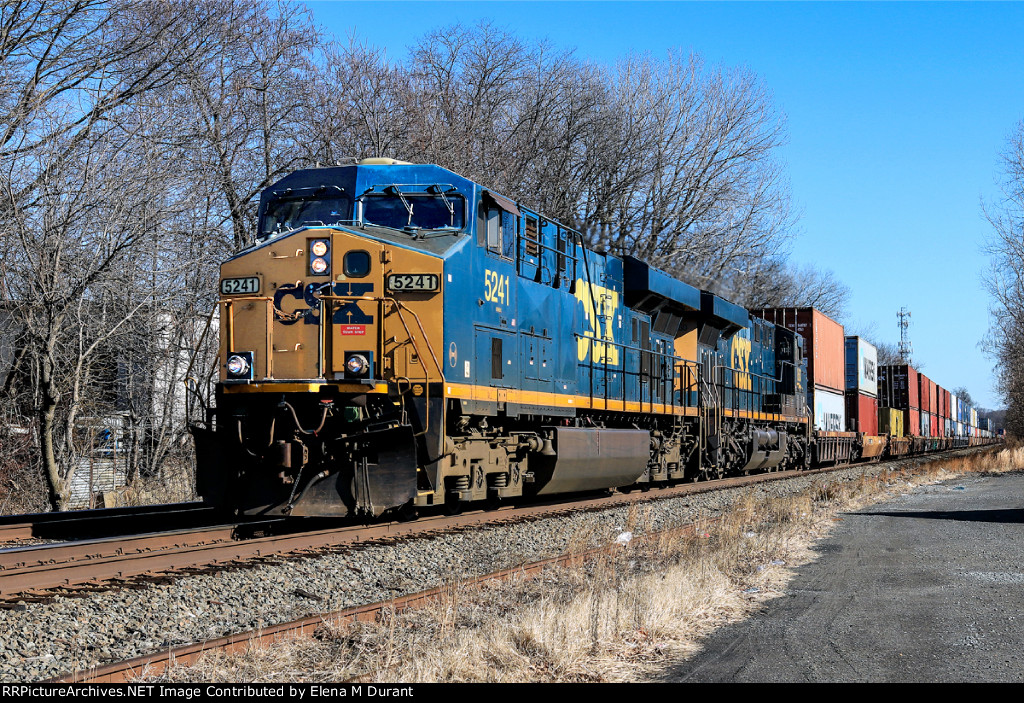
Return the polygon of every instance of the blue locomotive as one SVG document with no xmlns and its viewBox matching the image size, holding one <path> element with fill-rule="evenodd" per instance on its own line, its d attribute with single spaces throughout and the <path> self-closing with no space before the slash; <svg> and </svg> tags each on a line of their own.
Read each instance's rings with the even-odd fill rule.
<svg viewBox="0 0 1024 703">
<path fill-rule="evenodd" d="M 808 466 L 811 440 L 803 338 L 709 292 L 696 289 L 633 257 L 587 250 L 579 233 L 514 200 L 440 167 L 377 159 L 350 166 L 296 171 L 271 186 L 260 196 L 258 241 L 221 265 L 220 378 L 207 423 L 193 428 L 199 455 L 198 488 L 205 498 L 250 514 L 374 516 L 408 506 L 442 505 L 451 511 L 472 502 L 713 478 L 732 473 Z"/>
</svg>

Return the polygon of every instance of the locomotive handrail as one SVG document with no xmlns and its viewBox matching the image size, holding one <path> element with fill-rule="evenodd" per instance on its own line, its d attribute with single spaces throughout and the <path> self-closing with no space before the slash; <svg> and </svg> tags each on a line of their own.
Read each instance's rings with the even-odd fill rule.
<svg viewBox="0 0 1024 703">
<path fill-rule="evenodd" d="M 717 371 L 720 370 L 729 370 L 734 372 L 747 374 L 759 380 L 773 381 L 777 383 L 781 382 L 781 373 L 778 378 L 767 374 L 761 374 L 751 371 L 742 371 L 733 367 L 720 364 L 715 364 L 713 368 Z M 723 394 L 727 389 L 738 390 L 744 394 L 752 402 L 755 394 L 753 390 L 742 390 L 733 384 L 728 386 L 725 381 L 724 372 L 718 385 Z M 802 414 L 808 421 L 808 428 L 811 424 L 808 409 L 806 405 Z M 784 360 L 783 364 L 793 364 Z M 737 407 L 733 409 L 739 410 L 741 408 Z"/>
<path fill-rule="evenodd" d="M 538 224 L 537 239 L 527 238 L 523 233 L 520 224 L 525 221 L 525 217 L 520 217 L 517 223 L 515 235 L 516 262 L 516 274 L 522 276 L 522 264 L 525 257 L 520 255 L 523 241 L 528 241 L 536 245 L 538 249 L 536 266 L 539 272 L 544 269 L 543 260 L 543 255 L 546 250 L 552 252 L 557 256 L 561 256 L 573 261 L 573 277 L 575 277 L 580 258 L 585 258 L 585 250 L 582 245 L 582 235 L 577 231 L 555 223 L 556 227 L 563 229 L 567 234 L 566 241 L 568 245 L 575 245 L 577 239 L 584 252 L 582 257 L 575 255 L 575 246 L 570 254 L 568 250 L 562 251 L 543 242 L 539 221 L 541 219 L 538 215 Z M 588 283 L 590 277 L 588 271 Z"/>
<path fill-rule="evenodd" d="M 430 356 L 443 381 L 444 371 L 436 356 L 429 338 L 417 313 L 400 301 L 394 298 L 385 298 L 385 300 L 393 303 L 399 310 L 399 315 L 404 324 L 404 320 L 401 316 L 401 310 L 405 310 L 411 314 L 415 320 L 430 353 Z M 410 334 L 410 338 L 415 348 L 416 344 L 415 339 Z M 417 353 L 419 351 L 417 346 Z"/>
<path fill-rule="evenodd" d="M 430 353 L 431 357 L 443 380 L 443 371 L 435 355 L 418 315 L 395 298 L 385 298 L 384 300 L 393 303 L 398 314 L 398 318 L 406 332 L 408 338 L 419 356 L 422 356 L 414 336 L 410 330 L 402 314 L 403 307 L 409 311 L 415 319 Z M 413 435 L 415 436 L 427 435 L 430 425 L 430 381 L 428 372 L 424 369 L 424 390 L 425 408 L 424 427 L 422 431 Z M 399 377 L 396 377 L 396 389 L 400 389 Z M 404 396 L 400 393 L 403 401 L 404 408 Z"/>
<path fill-rule="evenodd" d="M 341 296 L 330 294 L 314 294 L 323 300 L 352 301 L 373 301 L 382 304 L 391 303 L 398 314 L 398 318 L 406 333 L 407 337 L 419 356 L 423 356 L 415 336 L 406 322 L 403 314 L 403 310 L 412 315 L 427 347 L 430 357 L 442 380 L 444 376 L 444 371 L 438 360 L 429 338 L 417 313 L 400 301 L 391 296 Z M 426 413 L 424 430 L 415 436 L 425 434 L 429 427 L 429 417 L 430 405 L 429 401 L 430 385 L 429 373 L 424 369 L 424 377 L 423 382 L 425 387 Z M 383 315 L 381 315 L 380 334 L 383 335 Z M 381 355 L 384 353 L 382 339 L 381 341 Z"/>
<path fill-rule="evenodd" d="M 699 362 L 685 359 L 668 352 L 661 352 L 611 340 L 599 339 L 574 332 L 577 341 L 584 339 L 592 343 L 615 346 L 625 351 L 633 351 L 678 363 L 670 363 L 664 366 L 670 372 L 664 376 L 655 376 L 650 369 L 646 373 L 642 370 L 627 370 L 624 353 L 621 362 L 611 365 L 612 370 L 621 371 L 625 380 L 626 376 L 646 377 L 648 384 L 653 386 L 655 379 L 661 388 L 662 405 L 676 406 L 674 384 L 670 389 L 674 392 L 666 393 L 664 388 L 678 377 L 674 373 L 678 367 L 699 366 Z M 593 360 L 593 346 L 591 346 L 591 353 L 587 362 L 578 362 L 578 365 L 590 369 L 590 397 L 594 398 L 594 368 L 602 368 L 604 380 L 604 400 L 608 401 L 608 354 L 603 354 L 602 364 L 596 364 Z M 647 402 L 652 412 L 654 403 L 653 393 Z M 622 385 L 622 402 L 625 402 L 625 381 Z M 677 403 L 685 407 L 690 407 L 688 403 Z M 644 403 L 641 396 L 640 403 Z"/>
</svg>

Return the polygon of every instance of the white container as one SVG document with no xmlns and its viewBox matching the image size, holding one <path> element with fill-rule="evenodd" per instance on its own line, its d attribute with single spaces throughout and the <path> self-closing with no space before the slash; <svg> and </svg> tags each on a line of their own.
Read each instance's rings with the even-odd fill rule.
<svg viewBox="0 0 1024 703">
<path fill-rule="evenodd" d="M 855 390 L 877 398 L 878 386 L 877 348 L 858 336 L 847 336 L 845 340 L 845 368 L 846 390 Z"/>
<path fill-rule="evenodd" d="M 814 429 L 821 431 L 834 431 L 841 432 L 846 430 L 845 403 L 844 394 L 824 388 L 816 387 L 813 392 L 814 420 Z"/>
</svg>

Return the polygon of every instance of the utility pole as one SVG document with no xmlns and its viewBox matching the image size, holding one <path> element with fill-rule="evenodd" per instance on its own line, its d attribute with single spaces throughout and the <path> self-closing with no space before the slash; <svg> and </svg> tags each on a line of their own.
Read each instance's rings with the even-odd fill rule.
<svg viewBox="0 0 1024 703">
<path fill-rule="evenodd" d="M 912 346 L 908 336 L 908 329 L 910 324 L 911 312 L 904 307 L 897 314 L 900 331 L 900 341 L 898 351 L 902 363 L 908 363 L 912 354 Z"/>
</svg>

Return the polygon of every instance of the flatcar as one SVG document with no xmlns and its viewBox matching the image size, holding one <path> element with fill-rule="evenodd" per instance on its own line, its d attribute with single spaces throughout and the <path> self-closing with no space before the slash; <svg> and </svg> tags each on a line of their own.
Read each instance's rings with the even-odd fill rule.
<svg viewBox="0 0 1024 703">
<path fill-rule="evenodd" d="M 260 196 L 257 241 L 221 265 L 219 315 L 220 349 L 216 404 L 192 430 L 197 446 L 197 489 L 204 499 L 247 515 L 375 516 L 412 507 L 441 506 L 453 512 L 468 503 L 491 503 L 523 497 L 617 488 L 638 488 L 745 472 L 807 467 L 823 458 L 816 448 L 825 441 L 814 425 L 814 396 L 802 334 L 713 294 L 688 285 L 638 259 L 587 249 L 581 234 L 518 201 L 440 167 L 373 158 L 352 166 L 297 170 L 269 187 Z"/>
</svg>

